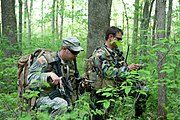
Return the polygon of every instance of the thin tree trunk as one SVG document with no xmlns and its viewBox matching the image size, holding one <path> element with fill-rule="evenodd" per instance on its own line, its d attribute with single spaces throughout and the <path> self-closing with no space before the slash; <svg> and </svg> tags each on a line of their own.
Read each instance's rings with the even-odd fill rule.
<svg viewBox="0 0 180 120">
<path fill-rule="evenodd" d="M 147 43 L 147 36 L 148 26 L 149 22 L 148 24 L 149 10 L 149 0 L 145 0 L 143 11 L 143 16 L 141 20 L 140 31 L 140 43 L 141 47 L 140 51 L 140 55 L 145 55 L 146 53 L 146 49 L 141 45 L 146 45 Z M 146 62 L 144 60 L 141 62 Z"/>
<path fill-rule="evenodd" d="M 22 54 L 22 0 L 19 0 L 19 35 L 18 33 L 19 37 L 18 38 L 20 39 L 18 40 L 19 42 L 19 46 L 20 54 Z"/>
<path fill-rule="evenodd" d="M 29 12 L 30 20 L 31 20 L 33 8 L 33 0 L 31 0 L 30 5 L 30 14 Z"/>
<path fill-rule="evenodd" d="M 152 45 L 155 45 L 155 31 L 157 23 L 157 7 L 155 7 L 155 12 L 153 25 L 152 30 Z"/>
<path fill-rule="evenodd" d="M 128 43 L 129 41 L 129 21 L 126 8 L 126 4 L 125 4 L 124 0 L 122 0 L 122 2 L 124 6 L 124 10 L 126 21 L 127 27 L 126 31 L 127 29 L 126 33 L 127 31 L 126 36 L 127 34 L 127 44 L 130 44 Z"/>
<path fill-rule="evenodd" d="M 44 0 L 42 0 L 41 3 L 41 37 L 43 41 L 44 28 Z"/>
<path fill-rule="evenodd" d="M 154 3 L 155 0 L 152 0 L 150 6 L 149 14 L 147 22 L 148 23 L 148 27 L 149 29 L 150 20 L 153 7 Z"/>
<path fill-rule="evenodd" d="M 28 9 L 28 0 L 25 1 L 25 7 L 26 5 L 25 9 L 26 8 L 27 19 L 28 25 L 28 41 L 30 45 L 31 37 L 31 26 L 30 13 Z"/>
<path fill-rule="evenodd" d="M 2 23 L 0 23 L 0 37 L 2 37 Z M 1 40 L 0 42 L 1 44 Z"/>
<path fill-rule="evenodd" d="M 167 22 L 167 38 L 169 38 L 171 30 L 171 26 L 172 16 L 172 6 L 173 0 L 169 0 L 169 4 L 167 17 L 168 21 Z"/>
<path fill-rule="evenodd" d="M 52 43 L 55 43 L 55 36 L 54 38 L 55 34 L 55 0 L 53 0 L 52 9 Z"/>
<path fill-rule="evenodd" d="M 134 18 L 134 26 L 133 30 L 134 28 L 133 32 L 132 47 L 132 54 L 133 58 L 136 58 L 137 54 L 137 50 L 135 49 L 138 47 L 136 47 L 138 44 L 138 29 L 139 23 L 138 25 L 139 21 L 139 0 L 135 0 L 134 6 L 135 4 Z"/>
<path fill-rule="evenodd" d="M 62 40 L 63 31 L 63 27 L 64 15 L 64 0 L 61 0 L 61 19 L 60 32 L 60 40 Z"/>
<path fill-rule="evenodd" d="M 158 59 L 158 116 L 159 120 L 166 120 L 166 83 L 165 78 L 164 80 L 166 74 L 164 73 L 166 72 L 161 72 L 162 69 L 163 71 L 163 65 L 165 64 L 166 60 L 165 54 L 163 53 L 162 53 L 159 49 L 157 53 Z M 157 44 L 159 44 L 160 48 L 163 48 L 164 45 L 163 44 L 160 40 L 164 38 L 165 38 L 165 30 L 166 14 L 166 0 L 158 0 L 156 1 L 157 13 L 157 27 L 156 31 L 157 35 Z"/>
<path fill-rule="evenodd" d="M 26 1 L 28 0 L 25 0 L 24 3 L 24 30 L 26 30 L 27 26 L 27 22 L 26 24 L 27 20 L 26 21 L 27 18 L 27 11 L 26 13 L 27 6 Z"/>
<path fill-rule="evenodd" d="M 124 17 L 124 12 L 123 10 L 122 17 L 122 26 L 123 26 L 122 28 L 124 31 L 125 27 L 124 20 L 125 22 Z"/>
<path fill-rule="evenodd" d="M 72 16 L 72 20 L 71 18 L 72 22 L 71 31 L 72 37 L 74 33 L 73 23 L 74 25 L 74 0 L 71 0 L 72 4 L 72 14 L 71 12 Z"/>
<path fill-rule="evenodd" d="M 58 17 L 59 5 L 59 0 L 56 0 L 56 39 L 59 40 L 59 27 L 58 23 L 59 21 Z"/>
</svg>

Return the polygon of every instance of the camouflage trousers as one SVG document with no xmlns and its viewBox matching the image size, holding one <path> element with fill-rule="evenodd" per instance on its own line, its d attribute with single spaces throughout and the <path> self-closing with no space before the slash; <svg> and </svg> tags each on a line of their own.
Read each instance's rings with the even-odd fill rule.
<svg viewBox="0 0 180 120">
<path fill-rule="evenodd" d="M 36 107 L 40 109 L 40 111 L 48 111 L 50 114 L 51 120 L 55 119 L 55 117 L 64 113 L 67 111 L 67 107 L 68 105 L 67 101 L 62 98 L 58 97 L 55 98 L 51 100 L 49 97 L 50 96 L 44 96 L 46 97 L 41 97 L 37 99 L 36 103 Z"/>
</svg>

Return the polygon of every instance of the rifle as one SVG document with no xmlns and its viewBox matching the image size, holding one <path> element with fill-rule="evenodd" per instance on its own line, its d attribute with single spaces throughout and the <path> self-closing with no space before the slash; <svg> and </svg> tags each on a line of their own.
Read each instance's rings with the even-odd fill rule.
<svg viewBox="0 0 180 120">
<path fill-rule="evenodd" d="M 71 105 L 71 99 L 70 98 L 66 93 L 63 85 L 65 85 L 63 83 L 62 87 L 63 88 L 59 88 L 58 84 L 56 87 L 56 90 L 55 90 L 49 94 L 49 98 L 52 100 L 53 99 L 56 97 L 62 97 L 60 96 L 65 97 L 63 98 L 67 101 L 68 105 Z M 65 80 L 65 77 L 63 77 L 61 78 L 62 82 L 62 84 Z M 51 82 L 52 82 L 52 80 L 48 80 Z"/>
<path fill-rule="evenodd" d="M 78 92 L 80 90 L 78 90 L 80 82 L 81 82 L 81 77 L 79 76 L 79 72 L 77 68 L 77 66 L 76 57 L 73 61 L 74 63 L 75 71 L 74 75 L 76 79 L 76 91 L 77 99 L 79 99 Z"/>
<path fill-rule="evenodd" d="M 60 77 L 62 77 L 61 80 L 62 80 L 62 84 L 63 88 L 61 89 L 60 90 L 59 86 L 57 86 L 55 91 L 51 92 L 49 95 L 50 99 L 55 99 L 53 98 L 58 97 L 63 96 L 66 101 L 67 101 L 68 105 L 71 105 L 72 104 L 71 101 L 69 94 L 70 96 L 70 92 L 73 92 L 69 85 L 68 84 L 66 78 L 64 77 L 63 76 L 60 66 L 60 60 L 58 56 L 57 55 L 55 63 L 52 64 L 54 69 L 55 69 L 55 73 Z"/>
</svg>

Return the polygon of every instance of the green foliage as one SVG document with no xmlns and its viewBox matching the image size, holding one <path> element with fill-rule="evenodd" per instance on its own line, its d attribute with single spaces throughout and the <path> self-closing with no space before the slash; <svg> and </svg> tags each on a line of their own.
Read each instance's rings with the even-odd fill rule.
<svg viewBox="0 0 180 120">
<path fill-rule="evenodd" d="M 16 91 L 17 86 L 16 79 L 17 81 L 16 75 L 17 71 L 17 67 L 15 66 L 17 63 L 17 57 L 13 56 L 15 57 L 9 58 L 5 58 L 1 57 L 0 59 L 1 63 L 0 68 L 0 77 L 2 86 L 1 84 L 0 87 L 1 88 L 0 91 L 2 93 L 11 93 L 15 91 Z M 9 91 L 10 90 L 12 91 Z"/>
<path fill-rule="evenodd" d="M 179 108 L 180 102 L 180 80 L 180 73 L 179 69 L 180 63 L 180 46 L 180 27 L 179 14 L 180 10 L 178 6 L 173 11 L 173 16 L 171 36 L 167 39 L 163 39 L 159 40 L 159 44 L 152 45 L 151 37 L 149 33 L 147 33 L 148 37 L 147 44 L 142 44 L 138 43 L 136 50 L 138 51 L 138 55 L 133 59 L 130 52 L 128 58 L 128 63 L 140 63 L 144 66 L 142 70 L 138 71 L 139 76 L 136 76 L 135 78 L 146 83 L 147 90 L 149 91 L 150 96 L 146 103 L 146 110 L 142 117 L 136 119 L 156 119 L 157 115 L 158 87 L 158 74 L 157 67 L 160 62 L 157 62 L 157 51 L 163 52 L 166 62 L 163 66 L 162 72 L 166 74 L 165 79 L 163 80 L 166 85 L 167 89 L 166 91 L 167 103 L 165 106 L 167 113 L 167 119 L 180 119 L 180 112 Z M 105 114 L 109 106 L 114 105 L 114 112 L 110 115 L 110 119 L 114 119 L 121 120 L 129 119 L 133 120 L 135 111 L 134 110 L 134 101 L 137 100 L 129 95 L 136 93 L 146 94 L 146 92 L 141 90 L 133 90 L 133 83 L 132 76 L 136 74 L 137 71 L 134 71 L 125 82 L 123 82 L 119 88 L 115 88 L 111 87 L 98 90 L 98 93 L 102 93 L 103 96 L 109 97 L 113 97 L 113 99 L 105 99 L 98 102 L 103 103 L 104 109 L 102 110 L 92 110 L 90 107 L 91 101 L 88 93 L 82 95 L 75 105 L 70 112 L 56 118 L 62 120 L 72 119 L 77 120 L 87 120 L 91 119 L 93 114 Z M 11 58 L 4 58 L 4 54 L 2 50 L 6 49 L 6 48 L 15 50 L 13 47 L 9 48 L 7 39 L 1 37 L 0 54 L 0 100 L 0 120 L 9 119 L 7 120 L 12 120 L 16 119 L 21 120 L 31 120 L 32 118 L 36 118 L 40 120 L 48 120 L 49 116 L 47 112 L 33 111 L 29 112 L 25 111 L 20 112 L 21 106 L 21 100 L 17 96 L 17 79 L 16 77 L 18 56 L 14 56 Z M 75 7 L 74 16 L 74 23 L 71 22 L 72 18 L 72 12 L 69 6 L 68 0 L 65 4 L 63 34 L 61 37 L 73 36 L 79 39 L 85 51 L 80 53 L 77 58 L 77 62 L 80 74 L 84 73 L 87 39 L 88 25 L 87 14 L 87 8 L 88 2 L 85 0 L 77 0 L 75 4 L 81 7 Z M 23 44 L 22 49 L 23 54 L 28 54 L 34 52 L 38 48 L 52 49 L 50 50 L 55 51 L 60 49 L 61 44 L 61 40 L 57 39 L 52 43 L 53 36 L 51 31 L 51 19 L 52 13 L 50 12 L 45 15 L 43 20 L 38 20 L 32 21 L 32 32 L 31 41 L 27 41 L 27 34 L 24 28 L 23 37 Z M 126 52 L 127 40 L 124 40 L 120 43 L 119 41 L 117 44 L 125 54 Z M 118 20 L 119 19 L 118 12 L 119 6 L 113 10 L 115 11 L 112 15 L 112 19 L 117 21 L 121 24 Z M 29 94 L 25 94 L 27 99 L 38 94 L 31 91 L 30 90 Z M 41 23 L 44 23 L 46 26 L 42 34 L 39 27 Z M 118 94 L 122 90 L 126 91 L 123 97 Z M 140 50 L 146 51 L 145 54 L 140 54 Z M 129 21 L 130 28 L 132 27 L 132 23 Z M 141 3 L 140 9 L 142 9 L 142 0 Z M 131 7 L 127 9 L 131 12 Z M 59 14 L 63 13 L 59 10 Z"/>
<path fill-rule="evenodd" d="M 80 97 L 80 99 L 75 102 L 75 105 L 73 109 L 72 108 L 68 108 L 72 110 L 71 111 L 70 113 L 66 113 L 63 115 L 56 118 L 59 120 L 65 120 L 69 119 L 76 120 L 83 120 L 81 119 L 88 120 L 92 117 L 92 112 L 93 112 L 90 107 L 90 103 L 91 103 L 89 94 L 88 93 L 84 94 L 84 95 Z"/>
<path fill-rule="evenodd" d="M 17 93 L 7 94 L 1 93 L 0 96 L 1 100 L 0 98 L 0 118 L 4 119 L 11 118 L 18 118 L 18 114 L 16 110 L 17 110 L 17 106 L 16 106 L 18 102 L 16 101 L 18 101 L 17 97 Z"/>
</svg>

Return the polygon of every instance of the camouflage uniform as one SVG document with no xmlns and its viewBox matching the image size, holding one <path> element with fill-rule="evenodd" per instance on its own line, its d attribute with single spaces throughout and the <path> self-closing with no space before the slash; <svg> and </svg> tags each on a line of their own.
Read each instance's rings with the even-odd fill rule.
<svg viewBox="0 0 180 120">
<path fill-rule="evenodd" d="M 40 96 L 36 101 L 36 106 L 38 109 L 39 107 L 41 111 L 50 111 L 51 118 L 54 119 L 55 117 L 56 116 L 61 114 L 65 112 L 68 105 L 71 105 L 72 102 L 74 102 L 76 95 L 76 81 L 74 75 L 74 65 L 73 61 L 64 61 L 64 60 L 60 58 L 60 56 L 59 52 L 50 52 L 52 53 L 45 54 L 43 55 L 35 61 L 29 69 L 28 80 L 31 89 L 38 90 L 36 89 L 41 88 L 44 90 L 40 92 Z M 57 66 L 59 66 L 61 72 L 61 76 L 65 77 L 67 81 L 66 82 L 67 87 L 68 85 L 68 89 L 66 89 L 65 86 L 63 92 L 71 99 L 68 101 L 66 100 L 63 95 L 59 97 L 55 97 L 54 99 L 50 99 L 49 94 L 50 94 L 57 89 L 57 86 L 50 84 L 50 87 L 45 86 L 44 83 L 45 82 L 46 82 L 50 83 L 49 78 L 47 74 L 47 72 L 53 72 L 57 74 Z M 63 41 L 63 46 L 67 47 L 69 46 L 65 46 L 70 43 L 68 42 L 73 42 L 73 45 L 72 44 L 71 48 L 73 49 L 78 49 L 76 48 L 79 47 L 79 51 L 83 50 L 80 46 L 79 40 L 77 41 L 77 39 L 73 38 L 65 38 Z M 73 48 L 72 47 L 75 45 L 78 45 Z M 77 44 L 76 43 L 74 44 L 75 41 Z"/>
<path fill-rule="evenodd" d="M 106 87 L 109 85 L 114 86 L 116 85 L 116 80 L 119 79 L 123 79 L 123 75 L 125 72 L 129 72 L 129 68 L 126 66 L 121 65 L 120 61 L 124 61 L 123 53 L 117 48 L 116 48 L 112 50 L 110 49 L 105 45 L 99 48 L 98 48 L 94 51 L 92 56 L 94 57 L 93 64 L 94 62 L 94 68 L 96 72 L 96 78 L 95 82 L 91 84 L 92 89 L 96 90 L 99 89 Z M 94 78 L 90 78 L 90 80 L 92 79 Z M 88 71 L 87 72 L 88 74 Z"/>
<path fill-rule="evenodd" d="M 90 88 L 91 89 L 87 88 L 87 92 L 89 89 L 91 93 L 91 100 L 92 102 L 91 107 L 94 109 L 98 108 L 99 109 L 103 109 L 103 105 L 101 103 L 97 103 L 97 101 L 106 99 L 110 99 L 101 95 L 101 93 L 97 94 L 96 91 L 99 89 L 104 88 L 110 86 L 108 85 L 115 87 L 120 84 L 119 81 L 122 82 L 123 79 L 124 81 L 124 77 L 123 76 L 125 72 L 129 72 L 129 68 L 126 66 L 121 65 L 120 61 L 124 61 L 123 53 L 117 48 L 113 49 L 114 50 L 109 49 L 106 45 L 102 45 L 104 46 L 98 48 L 95 50 L 94 51 L 91 57 L 93 58 L 93 69 L 95 70 L 90 71 L 86 71 L 86 78 L 95 82 L 90 83 Z M 103 119 L 103 116 L 95 115 L 93 119 L 100 120 L 98 119 Z M 110 111 L 114 108 L 109 108 L 108 112 L 106 113 L 110 113 Z M 111 107 L 113 107 L 112 104 Z M 92 73 L 93 72 L 95 73 Z"/>
<path fill-rule="evenodd" d="M 96 93 L 96 91 L 103 88 L 108 88 L 106 87 L 111 86 L 115 87 L 120 86 L 122 82 L 126 80 L 127 72 L 130 72 L 128 66 L 124 66 L 120 63 L 123 61 L 124 61 L 123 53 L 117 48 L 113 49 L 114 50 L 109 49 L 106 45 L 103 46 L 98 48 L 94 51 L 92 55 L 93 61 L 93 70 L 89 71 L 87 69 L 86 74 L 87 79 L 94 81 L 95 82 L 90 83 L 90 90 L 89 88 L 86 90 L 91 92 L 91 100 L 93 104 L 91 104 L 91 107 L 94 109 L 103 109 L 103 105 L 100 103 L 98 103 L 96 102 L 102 100 L 107 99 L 111 99 L 111 97 L 108 97 L 102 96 L 102 93 Z M 138 101 L 144 101 L 140 103 L 144 105 L 145 105 L 146 99 L 143 95 L 141 95 L 142 99 L 140 97 L 138 100 L 135 105 L 136 112 L 135 115 L 141 115 L 144 110 L 143 111 L 143 107 L 140 107 L 138 106 L 140 102 Z M 95 118 L 92 118 L 96 120 L 103 119 L 107 119 L 109 115 L 113 110 L 113 105 L 110 105 L 105 115 L 105 116 L 94 115 L 93 117 Z M 134 85 L 135 89 L 139 89 L 139 86 L 135 86 Z M 123 92 L 119 94 L 124 94 Z M 140 109 L 140 113 L 139 111 Z"/>
</svg>

